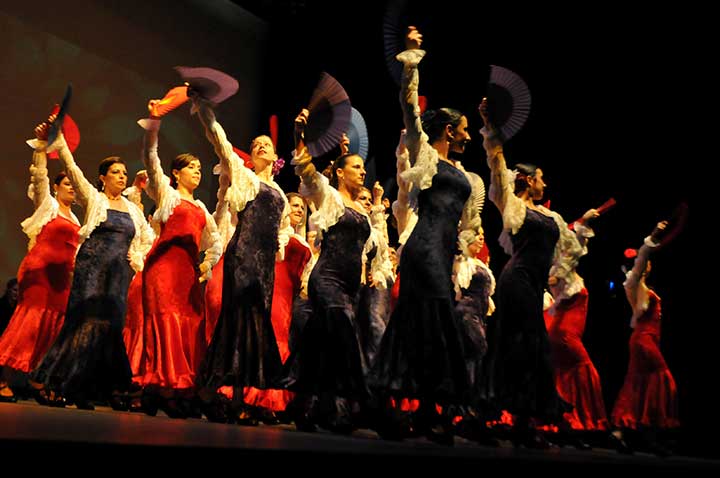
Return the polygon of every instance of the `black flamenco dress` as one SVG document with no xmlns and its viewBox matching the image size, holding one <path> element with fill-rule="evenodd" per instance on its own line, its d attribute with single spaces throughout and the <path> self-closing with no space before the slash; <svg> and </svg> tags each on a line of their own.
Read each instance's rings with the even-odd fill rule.
<svg viewBox="0 0 720 478">
<path fill-rule="evenodd" d="M 568 407 L 557 394 L 548 338 L 543 315 L 543 295 L 559 234 L 558 226 L 553 218 L 534 209 L 526 208 L 526 218 L 517 232 L 511 236 L 513 255 L 503 269 L 498 281 L 496 299 L 497 309 L 490 343 L 488 392 L 490 400 L 503 409 L 517 415 L 540 418 L 549 421 L 557 421 Z"/>
<path fill-rule="evenodd" d="M 458 234 L 458 226 L 465 203 L 471 192 L 471 186 L 464 173 L 446 162 L 439 160 L 431 187 L 419 193 L 419 219 L 402 252 L 398 273 L 402 277 L 398 302 L 392 314 L 384 334 L 376 364 L 371 375 L 371 386 L 399 398 L 410 397 L 428 400 L 433 403 L 455 403 L 468 389 L 470 384 L 463 351 L 462 332 L 454 315 L 454 295 L 451 277 Z"/>
<path fill-rule="evenodd" d="M 362 253 L 370 233 L 370 225 L 366 216 L 346 206 L 343 215 L 323 234 L 321 253 L 310 275 L 308 295 L 312 311 L 303 329 L 297 351 L 290 359 L 290 389 L 299 392 L 303 398 L 313 397 L 320 400 L 316 412 L 320 424 L 347 423 L 350 419 L 346 401 L 361 402 L 369 397 L 365 379 L 366 367 L 358 336 L 355 314 L 362 273 Z"/>
<path fill-rule="evenodd" d="M 220 315 L 199 376 L 199 385 L 213 389 L 228 385 L 241 391 L 243 387 L 272 388 L 281 373 L 282 363 L 271 323 L 271 312 L 275 259 L 278 248 L 277 240 L 280 221 L 284 206 L 284 199 L 276 189 L 261 182 L 258 194 L 238 215 L 238 224 L 234 234 L 227 246 L 224 257 L 222 300 Z"/>
<path fill-rule="evenodd" d="M 131 371 L 122 336 L 126 309 L 127 294 L 132 272 L 128 259 L 128 250 L 135 233 L 135 227 L 130 214 L 108 208 L 106 220 L 97 226 L 78 251 L 65 321 L 58 337 L 31 378 L 71 399 L 83 400 L 105 396 L 117 390 L 127 390 L 131 380 Z"/>
</svg>

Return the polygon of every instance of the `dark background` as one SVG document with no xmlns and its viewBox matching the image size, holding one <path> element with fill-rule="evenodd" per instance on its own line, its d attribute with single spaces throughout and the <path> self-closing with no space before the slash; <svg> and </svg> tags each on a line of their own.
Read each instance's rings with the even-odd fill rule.
<svg viewBox="0 0 720 478">
<path fill-rule="evenodd" d="M 490 63 L 506 67 L 524 77 L 532 94 L 532 111 L 524 128 L 505 146 L 509 164 L 532 161 L 543 169 L 547 183 L 546 197 L 568 222 L 613 196 L 619 204 L 594 224 L 596 235 L 579 270 L 591 295 L 585 342 L 602 380 L 609 412 L 626 373 L 630 310 L 622 292 L 621 254 L 626 247 L 639 247 L 644 237 L 682 201 L 689 205 L 688 225 L 675 241 L 655 255 L 652 282 L 663 301 L 663 334 L 661 348 L 679 386 L 682 427 L 681 452 L 717 456 L 711 433 L 718 424 L 710 385 L 717 360 L 708 350 L 714 338 L 706 331 L 714 310 L 700 292 L 695 272 L 700 250 L 690 248 L 690 226 L 694 212 L 690 190 L 698 181 L 686 155 L 688 125 L 677 124 L 677 94 L 690 88 L 683 49 L 677 43 L 678 12 L 656 6 L 636 11 L 606 3 L 532 7 L 509 2 L 501 6 L 469 1 L 411 3 L 406 21 L 420 27 L 428 54 L 420 67 L 420 93 L 428 97 L 429 108 L 452 106 L 467 114 L 474 141 L 468 148 L 462 164 L 489 180 L 479 134 L 480 119 L 475 110 L 485 92 Z M 120 136 L 131 174 L 138 168 L 141 131 L 133 122 L 144 115 L 146 100 L 160 96 L 177 82 L 173 65 L 211 66 L 228 72 L 240 80 L 240 92 L 218 108 L 218 116 L 234 143 L 246 150 L 251 137 L 267 132 L 268 116 L 278 114 L 280 127 L 278 152 L 290 162 L 292 119 L 307 102 L 322 70 L 329 72 L 346 88 L 354 107 L 363 114 L 369 130 L 370 154 L 381 183 L 394 177 L 394 150 L 402 123 L 395 84 L 387 72 L 383 44 L 383 18 L 387 2 L 327 1 L 109 1 L 90 7 L 84 1 L 66 1 L 60 18 L 35 6 L 0 7 L 0 19 L 26 31 L 26 36 L 45 35 L 71 43 L 70 52 L 60 52 L 67 59 L 89 54 L 100 58 L 102 66 L 128 73 L 140 86 L 127 89 L 128 79 L 111 89 L 110 101 L 91 115 L 76 103 L 72 112 L 84 136 L 76 156 L 90 177 L 100 158 L 114 153 L 106 138 Z M 53 101 L 59 101 L 67 81 L 74 81 L 77 92 L 104 88 L 114 80 L 102 75 L 88 76 L 82 65 L 94 64 L 95 59 L 30 77 L 12 72 L 37 66 L 32 58 L 6 51 L 22 49 L 18 39 L 1 34 L 5 41 L 0 84 L 15 98 L 1 107 L 3 146 L 13 145 L 15 153 L 8 157 L 3 202 L 14 205 L 0 213 L 0 228 L 10 251 L 0 263 L 4 277 L 13 275 L 27 245 L 16 224 L 31 212 L 31 203 L 23 198 L 30 150 L 21 145 Z M 217 180 L 209 173 L 214 156 L 197 123 L 181 108 L 164 122 L 159 150 L 166 163 L 180 151 L 198 154 L 205 163 L 201 197 L 211 209 Z M 489 201 L 482 216 L 492 256 L 491 265 L 497 276 L 506 258 L 497 245 L 501 217 Z M 277 179 L 288 192 L 299 184 L 288 165 Z M 113 117 L 113 127 L 93 127 Z M 317 161 L 323 165 L 332 153 Z"/>
</svg>

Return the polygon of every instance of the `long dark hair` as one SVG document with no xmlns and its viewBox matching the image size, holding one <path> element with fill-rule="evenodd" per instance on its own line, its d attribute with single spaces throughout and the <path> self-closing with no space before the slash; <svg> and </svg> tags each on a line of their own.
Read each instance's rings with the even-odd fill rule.
<svg viewBox="0 0 720 478">
<path fill-rule="evenodd" d="M 107 174 L 110 168 L 113 164 L 119 163 L 125 165 L 124 161 L 118 156 L 111 156 L 104 159 L 100 162 L 99 169 L 99 176 L 103 176 Z M 104 189 L 104 183 L 98 179 L 97 185 L 97 189 L 101 191 Z"/>
<path fill-rule="evenodd" d="M 175 158 L 171 164 L 170 184 L 173 188 L 177 189 L 178 184 L 176 179 L 172 172 L 174 170 L 180 170 L 188 166 L 191 162 L 195 160 L 199 161 L 199 159 L 193 155 L 188 153 L 182 153 Z"/>
<path fill-rule="evenodd" d="M 534 177 L 538 168 L 538 166 L 528 163 L 518 163 L 515 167 L 518 173 L 515 179 L 514 191 L 515 191 L 516 196 L 526 190 L 529 186 L 527 179 L 529 177 Z"/>
<path fill-rule="evenodd" d="M 455 129 L 460 123 L 461 119 L 464 115 L 458 110 L 450 108 L 441 108 L 433 110 L 428 110 L 423 113 L 421 118 L 423 130 L 428 135 L 430 144 L 442 137 L 446 125 L 450 124 Z"/>
</svg>

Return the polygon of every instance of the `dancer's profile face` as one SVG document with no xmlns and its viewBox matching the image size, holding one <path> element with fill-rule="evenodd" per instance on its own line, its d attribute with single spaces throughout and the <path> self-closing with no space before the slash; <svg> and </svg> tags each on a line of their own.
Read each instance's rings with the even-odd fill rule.
<svg viewBox="0 0 720 478">
<path fill-rule="evenodd" d="M 471 137 L 468 131 L 468 122 L 466 117 L 462 116 L 460 121 L 458 125 L 453 128 L 452 133 L 452 137 L 450 141 L 450 151 L 458 153 L 463 153 L 467 144 L 471 141 Z"/>
<path fill-rule="evenodd" d="M 364 168 L 364 163 L 363 158 L 357 155 L 354 155 L 347 158 L 343 167 L 336 170 L 339 183 L 344 183 L 347 188 L 356 190 L 362 187 L 364 183 L 366 172 Z"/>
<path fill-rule="evenodd" d="M 528 177 L 529 189 L 530 196 L 534 200 L 541 200 L 544 194 L 544 190 L 547 185 L 544 180 L 543 173 L 541 169 L 537 168 L 534 176 Z"/>
<path fill-rule="evenodd" d="M 75 199 L 75 192 L 71 183 L 68 177 L 64 177 L 59 184 L 54 185 L 54 189 L 56 193 L 56 198 L 58 202 L 65 205 L 69 205 L 73 203 Z"/>
</svg>

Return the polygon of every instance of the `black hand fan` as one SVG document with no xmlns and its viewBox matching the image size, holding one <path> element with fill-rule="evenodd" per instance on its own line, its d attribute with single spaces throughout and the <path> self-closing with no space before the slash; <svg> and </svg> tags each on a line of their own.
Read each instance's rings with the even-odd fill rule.
<svg viewBox="0 0 720 478">
<path fill-rule="evenodd" d="M 320 80 L 313 93 L 308 106 L 309 114 L 307 124 L 305 128 L 305 143 L 311 156 L 318 157 L 328 152 L 339 144 L 343 134 L 348 131 L 351 117 L 351 105 L 347 93 L 337 80 L 327 73 L 323 72 Z"/>
<path fill-rule="evenodd" d="M 177 66 L 175 69 L 184 81 L 188 83 L 191 89 L 196 92 L 203 98 L 215 104 L 219 104 L 227 99 L 238 91 L 239 87 L 238 81 L 234 78 L 221 71 L 205 67 L 193 67 Z"/>
<path fill-rule="evenodd" d="M 507 141 L 522 128 L 530 113 L 531 99 L 530 92 L 525 82 L 520 76 L 508 69 L 492 64 L 487 91 L 489 120 L 495 127 L 500 134 L 503 142 Z"/>
<path fill-rule="evenodd" d="M 683 201 L 675 208 L 669 220 L 665 231 L 660 240 L 660 248 L 664 248 L 668 244 L 673 241 L 686 225 L 688 213 L 688 207 L 687 203 Z"/>
<path fill-rule="evenodd" d="M 52 145 L 61 129 L 64 123 L 64 120 L 69 108 L 72 95 L 72 84 L 68 84 L 66 91 L 55 120 L 49 125 L 47 144 Z"/>
<path fill-rule="evenodd" d="M 349 150 L 352 153 L 361 156 L 365 161 L 369 148 L 369 141 L 366 124 L 363 117 L 357 109 L 351 107 L 351 117 L 347 135 L 350 141 Z"/>
</svg>

